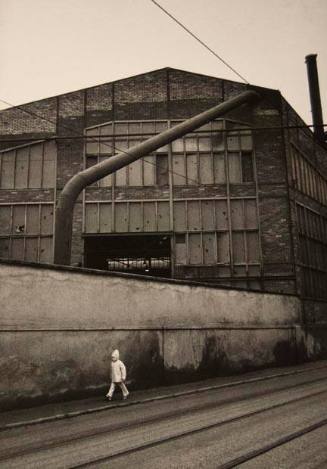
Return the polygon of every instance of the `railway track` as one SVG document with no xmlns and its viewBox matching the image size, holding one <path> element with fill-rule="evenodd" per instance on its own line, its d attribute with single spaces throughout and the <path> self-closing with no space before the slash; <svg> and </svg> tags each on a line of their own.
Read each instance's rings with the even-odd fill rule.
<svg viewBox="0 0 327 469">
<path fill-rule="evenodd" d="M 280 384 L 274 390 L 264 389 L 253 390 L 244 396 L 226 397 L 215 402 L 211 400 L 194 405 L 178 406 L 173 409 L 164 409 L 162 413 L 155 415 L 146 415 L 146 406 L 144 406 L 145 415 L 119 424 L 112 422 L 102 427 L 75 433 L 71 435 L 36 445 L 31 445 L 21 449 L 17 448 L 11 452 L 3 453 L 0 458 L 0 467 L 22 467 L 26 468 L 38 465 L 52 467 L 62 467 L 54 462 L 57 457 L 68 457 L 69 463 L 65 463 L 64 467 L 70 468 L 107 466 L 112 463 L 116 466 L 119 461 L 159 446 L 171 445 L 178 441 L 191 438 L 198 434 L 227 427 L 232 424 L 238 423 L 282 409 L 286 412 L 288 408 L 297 404 L 304 403 L 327 396 L 327 377 L 325 372 L 324 376 L 319 375 L 315 378 L 286 385 Z M 298 430 L 285 434 L 263 446 L 246 452 L 224 463 L 219 467 L 224 468 L 235 467 L 304 435 L 326 425 L 327 419 L 326 415 L 307 425 L 304 425 Z M 110 445 L 113 436 L 119 441 L 118 445 Z M 202 391 L 207 397 L 212 390 Z M 84 450 L 89 447 L 89 451 Z"/>
<path fill-rule="evenodd" d="M 267 453 L 275 449 L 276 448 L 286 444 L 316 430 L 327 425 L 327 418 L 324 418 L 311 425 L 305 427 L 300 430 L 294 432 L 284 436 L 271 443 L 264 446 L 258 449 L 250 451 L 224 464 L 217 466 L 217 469 L 231 469 L 242 465 L 247 462 L 255 460 L 257 457 Z M 326 459 L 327 457 L 327 451 L 326 453 Z"/>
<path fill-rule="evenodd" d="M 327 388 L 326 390 L 310 394 L 310 395 L 279 404 L 272 405 L 256 411 L 223 421 L 219 421 L 208 425 L 208 424 L 182 432 L 176 433 L 154 440 L 119 451 L 113 453 L 107 456 L 96 458 L 85 463 L 70 465 L 69 469 L 78 468 L 82 468 L 89 467 L 96 463 L 102 463 L 112 461 L 120 457 L 130 455 L 137 451 L 147 449 L 186 437 L 201 432 L 226 425 L 233 422 L 237 422 L 279 407 L 283 407 L 289 404 L 310 398 L 317 395 L 327 394 Z M 322 420 L 289 435 L 284 436 L 273 443 L 266 445 L 259 449 L 247 453 L 227 463 L 217 466 L 218 469 L 229 469 L 237 466 L 271 450 L 278 446 L 285 444 L 292 440 L 323 426 L 327 424 L 327 417 Z"/>
</svg>

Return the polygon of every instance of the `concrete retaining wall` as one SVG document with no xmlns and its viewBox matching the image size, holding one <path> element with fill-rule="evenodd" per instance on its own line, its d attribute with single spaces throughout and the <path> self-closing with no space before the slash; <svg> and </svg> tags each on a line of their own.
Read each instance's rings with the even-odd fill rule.
<svg viewBox="0 0 327 469">
<path fill-rule="evenodd" d="M 0 268 L 0 306 L 1 310 L 0 329 L 0 404 L 5 407 L 67 397 L 81 396 L 102 390 L 108 385 L 109 357 L 113 348 L 119 348 L 128 369 L 128 378 L 131 387 L 142 387 L 238 372 L 265 366 L 295 363 L 297 359 L 297 338 L 304 333 L 294 326 L 300 321 L 301 303 L 295 296 L 240 291 L 171 281 L 119 275 L 76 269 L 1 263 Z"/>
</svg>

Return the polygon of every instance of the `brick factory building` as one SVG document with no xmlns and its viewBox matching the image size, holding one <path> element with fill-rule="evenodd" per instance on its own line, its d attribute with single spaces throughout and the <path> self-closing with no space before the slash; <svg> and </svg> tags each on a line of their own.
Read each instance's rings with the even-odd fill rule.
<svg viewBox="0 0 327 469">
<path fill-rule="evenodd" d="M 327 299 L 327 145 L 313 134 L 278 91 L 250 86 L 263 98 L 258 103 L 241 107 L 104 178 L 86 189 L 75 205 L 72 244 L 72 265 L 91 268 L 177 278 L 264 291 L 297 294 L 303 299 L 307 315 L 314 314 L 317 319 L 323 314 Z M 56 201 L 66 182 L 78 172 L 184 120 L 245 91 L 248 87 L 244 84 L 168 68 L 39 101 L 0 112 L 0 258 L 45 263 L 53 263 L 54 216 Z"/>
</svg>

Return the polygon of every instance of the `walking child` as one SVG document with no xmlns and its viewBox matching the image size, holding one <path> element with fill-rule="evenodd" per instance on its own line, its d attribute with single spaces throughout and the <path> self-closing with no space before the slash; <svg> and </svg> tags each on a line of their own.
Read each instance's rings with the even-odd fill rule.
<svg viewBox="0 0 327 469">
<path fill-rule="evenodd" d="M 120 386 L 123 396 L 124 401 L 129 394 L 129 392 L 125 384 L 126 376 L 126 368 L 123 362 L 119 358 L 119 352 L 117 349 L 112 352 L 111 359 L 111 367 L 110 371 L 111 379 L 111 384 L 108 392 L 106 396 L 109 400 L 112 400 L 112 397 L 115 390 L 116 385 Z"/>
</svg>

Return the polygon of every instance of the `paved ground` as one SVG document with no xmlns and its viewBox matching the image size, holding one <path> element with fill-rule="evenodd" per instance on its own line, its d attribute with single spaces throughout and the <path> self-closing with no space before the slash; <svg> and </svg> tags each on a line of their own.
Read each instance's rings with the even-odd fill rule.
<svg viewBox="0 0 327 469">
<path fill-rule="evenodd" d="M 230 378 L 223 378 L 173 387 L 156 389 L 134 393 L 128 402 L 115 401 L 107 404 L 103 401 L 103 397 L 5 413 L 0 434 L 0 467 L 11 468 L 113 467 L 118 468 L 134 467 L 139 468 L 226 468 L 242 466 L 248 468 L 297 468 L 306 469 L 327 467 L 327 360 L 292 368 L 272 369 Z"/>
</svg>

